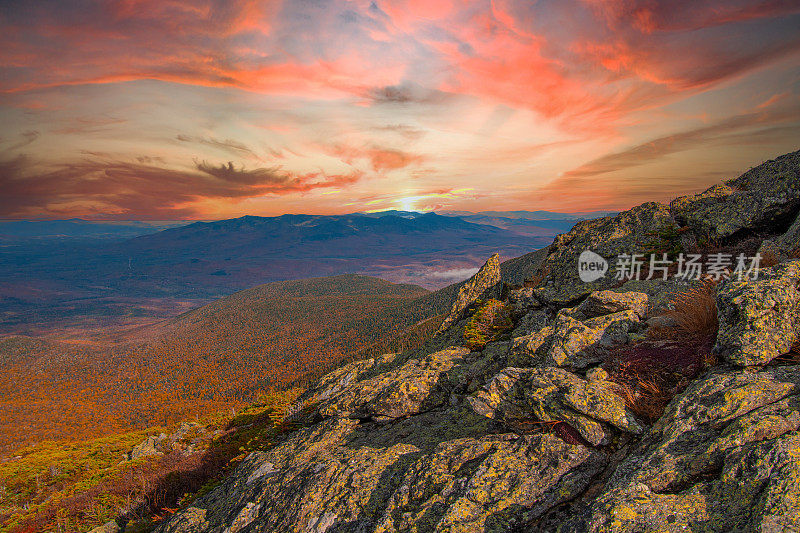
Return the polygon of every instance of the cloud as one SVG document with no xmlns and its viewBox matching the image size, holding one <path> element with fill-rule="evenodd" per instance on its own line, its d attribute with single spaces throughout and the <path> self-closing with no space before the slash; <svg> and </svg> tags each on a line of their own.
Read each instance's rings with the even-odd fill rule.
<svg viewBox="0 0 800 533">
<path fill-rule="evenodd" d="M 36 141 L 40 136 L 40 132 L 35 130 L 24 131 L 20 136 L 23 138 L 18 141 L 5 149 L 7 151 L 11 151 L 18 150 Z"/>
<path fill-rule="evenodd" d="M 65 216 L 83 213 L 116 215 L 131 218 L 185 218 L 200 215 L 198 203 L 212 201 L 234 201 L 248 198 L 303 193 L 318 189 L 342 187 L 353 184 L 361 178 L 361 173 L 328 175 L 321 172 L 296 174 L 277 167 L 248 169 L 237 167 L 231 162 L 219 165 L 196 161 L 193 170 L 177 170 L 136 162 L 89 159 L 55 166 L 45 172 L 25 156 L 0 161 L 0 187 L 5 192 L 0 200 L 0 218 L 15 218 L 37 216 Z"/>
<path fill-rule="evenodd" d="M 230 139 L 221 140 L 211 137 L 204 137 L 179 134 L 175 138 L 182 142 L 198 144 L 221 150 L 239 157 L 243 156 L 255 159 L 261 159 L 254 151 L 244 144 Z"/>
<path fill-rule="evenodd" d="M 713 142 L 727 142 L 744 131 L 756 127 L 766 128 L 766 131 L 771 131 L 775 124 L 800 121 L 800 107 L 796 106 L 792 109 L 782 109 L 769 112 L 752 112 L 733 116 L 710 125 L 692 129 L 654 139 L 619 152 L 608 154 L 564 173 L 564 179 L 589 178 L 646 164 L 675 153 L 695 148 Z M 755 142 L 755 134 L 752 132 L 747 135 Z M 798 129 L 795 124 L 791 129 Z"/>
<path fill-rule="evenodd" d="M 372 88 L 368 90 L 368 97 L 376 104 L 430 104 L 443 103 L 451 96 L 444 92 L 434 89 L 427 88 L 417 84 L 407 82 L 402 84 Z"/>
<path fill-rule="evenodd" d="M 405 168 L 414 165 L 418 165 L 425 160 L 424 156 L 397 149 L 380 147 L 375 145 L 363 147 L 357 147 L 340 144 L 324 147 L 328 153 L 351 165 L 355 164 L 360 159 L 367 160 L 374 171 L 380 173 Z"/>
</svg>

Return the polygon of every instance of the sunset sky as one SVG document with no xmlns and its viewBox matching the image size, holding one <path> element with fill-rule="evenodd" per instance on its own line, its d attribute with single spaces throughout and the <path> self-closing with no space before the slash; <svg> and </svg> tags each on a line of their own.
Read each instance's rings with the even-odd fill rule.
<svg viewBox="0 0 800 533">
<path fill-rule="evenodd" d="M 612 210 L 698 191 L 782 153 L 800 149 L 800 2 L 792 0 L 753 1 L 561 0 L 557 1 L 341 0 L 314 1 L 188 0 L 51 1 L 0 2 L 0 218 L 205 219 L 290 213 L 330 214 L 382 209 L 535 210 L 577 211 Z"/>
</svg>

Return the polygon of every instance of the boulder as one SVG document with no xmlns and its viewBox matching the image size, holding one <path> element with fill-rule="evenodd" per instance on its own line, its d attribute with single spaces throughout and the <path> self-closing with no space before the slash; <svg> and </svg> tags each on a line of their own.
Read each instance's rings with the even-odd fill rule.
<svg viewBox="0 0 800 533">
<path fill-rule="evenodd" d="M 161 444 L 167 437 L 163 434 L 157 436 L 150 436 L 142 442 L 134 447 L 130 456 L 131 460 L 135 460 L 150 456 L 163 455 L 163 452 Z"/>
<path fill-rule="evenodd" d="M 681 225 L 690 227 L 696 235 L 713 239 L 726 239 L 740 232 L 750 233 L 764 231 L 773 231 L 781 226 L 785 228 L 792 222 L 800 209 L 800 150 L 761 164 L 724 185 L 716 185 L 699 194 L 677 198 L 670 203 L 670 209 L 676 221 Z"/>
<path fill-rule="evenodd" d="M 643 318 L 648 311 L 649 298 L 647 294 L 639 292 L 630 292 L 598 291 L 591 294 L 574 309 L 573 316 L 580 319 L 593 318 L 612 314 L 624 311 L 634 311 L 639 318 Z"/>
<path fill-rule="evenodd" d="M 643 427 L 634 415 L 627 410 L 624 400 L 614 392 L 611 384 L 602 380 L 586 380 L 560 368 L 537 368 L 531 369 L 507 368 L 501 372 L 482 390 L 469 400 L 475 413 L 502 421 L 512 427 L 530 424 L 555 423 L 564 422 L 576 429 L 585 440 L 594 445 L 608 444 L 612 427 L 633 434 L 642 433 Z"/>
<path fill-rule="evenodd" d="M 635 311 L 629 310 L 585 320 L 581 322 L 564 313 L 560 314 L 556 320 L 551 341 L 543 358 L 544 363 L 556 366 L 569 367 L 582 369 L 593 363 L 599 362 L 604 359 L 608 349 L 627 343 L 629 332 L 639 324 L 639 316 Z"/>
<path fill-rule="evenodd" d="M 583 532 L 702 531 L 796 531 L 800 526 L 800 437 L 800 367 L 785 367 L 757 373 L 743 372 L 730 367 L 720 369 L 695 382 L 669 405 L 664 415 L 645 436 L 640 446 L 624 458 L 596 498 L 570 510 L 569 516 L 553 515 L 549 524 L 541 524 L 537 531 Z"/>
<path fill-rule="evenodd" d="M 623 254 L 646 254 L 654 249 L 654 236 L 676 226 L 666 205 L 653 202 L 643 204 L 616 216 L 578 222 L 569 233 L 557 236 L 541 268 L 541 272 L 545 273 L 541 283 L 533 292 L 537 299 L 551 306 L 562 307 L 576 303 L 582 298 L 594 292 L 615 287 L 620 282 L 615 278 L 617 257 Z M 579 256 L 587 250 L 599 255 L 608 263 L 608 271 L 596 281 L 584 282 L 579 278 Z"/>
<path fill-rule="evenodd" d="M 800 260 L 761 270 L 757 280 L 731 278 L 722 284 L 718 291 L 717 300 L 720 326 L 715 351 L 734 364 L 741 366 L 760 365 L 788 352 L 793 345 L 800 341 Z"/>
<path fill-rule="evenodd" d="M 499 297 L 499 288 L 501 281 L 501 274 L 499 258 L 499 254 L 493 254 L 476 274 L 472 277 L 461 287 L 448 315 L 442 323 L 439 329 L 439 333 L 445 331 L 453 324 L 462 318 L 465 310 L 478 299 L 488 299 L 494 297 Z"/>
<path fill-rule="evenodd" d="M 446 378 L 446 374 L 456 365 L 464 362 L 464 357 L 470 353 L 469 349 L 462 347 L 454 347 L 431 354 L 420 359 L 411 359 L 400 366 L 371 377 L 362 373 L 365 368 L 374 366 L 373 362 L 359 366 L 355 364 L 337 373 L 337 378 L 332 380 L 335 386 L 324 388 L 321 392 L 306 399 L 321 417 L 346 416 L 379 420 L 393 419 L 419 413 L 442 404 L 448 399 L 450 382 Z"/>
<path fill-rule="evenodd" d="M 554 313 L 550 310 L 546 308 L 540 308 L 528 312 L 521 317 L 517 322 L 511 334 L 514 337 L 522 337 L 538 331 L 550 324 L 554 317 Z"/>
<path fill-rule="evenodd" d="M 581 369 L 602 360 L 610 349 L 628 342 L 629 333 L 640 327 L 639 313 L 643 313 L 646 308 L 646 295 L 628 297 L 614 293 L 609 293 L 621 297 L 617 302 L 625 301 L 638 310 L 626 310 L 591 318 L 585 318 L 585 312 L 579 307 L 561 310 L 551 325 L 547 325 L 527 335 L 514 338 L 513 351 L 517 354 L 516 361 L 519 366 L 527 366 L 542 365 L 568 367 Z M 593 315 L 601 309 L 609 310 L 618 307 L 608 304 L 601 308 L 599 303 L 592 303 L 587 306 Z M 527 361 L 519 355 L 527 355 Z M 599 302 L 602 296 L 594 301 Z M 610 302 L 615 300 L 611 299 L 605 301 Z"/>
</svg>

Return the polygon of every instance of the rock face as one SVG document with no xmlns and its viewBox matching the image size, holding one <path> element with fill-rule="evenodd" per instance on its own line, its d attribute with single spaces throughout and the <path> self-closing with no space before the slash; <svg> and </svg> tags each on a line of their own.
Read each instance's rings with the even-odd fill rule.
<svg viewBox="0 0 800 533">
<path fill-rule="evenodd" d="M 617 254 L 682 244 L 684 236 L 732 239 L 797 216 L 797 154 L 791 154 L 724 185 L 666 206 L 648 203 L 614 217 L 580 223 L 549 248 L 539 286 L 510 290 L 504 305 L 513 310 L 515 325 L 477 351 L 466 348 L 461 328 L 478 298 L 495 297 L 499 274 L 496 255 L 461 289 L 445 328 L 419 350 L 356 361 L 332 372 L 307 389 L 288 416 L 298 426 L 268 450 L 250 454 L 226 480 L 157 527 L 159 533 L 240 532 L 564 532 L 784 532 L 800 530 L 800 358 L 787 356 L 800 331 L 800 261 L 787 261 L 764 271 L 758 280 L 727 280 L 716 287 L 720 327 L 714 351 L 724 357 L 718 364 L 690 340 L 652 338 L 670 325 L 658 313 L 669 306 L 677 283 L 651 280 L 624 283 L 609 276 L 588 283 L 580 282 L 576 259 L 588 248 L 608 259 Z M 726 224 L 707 225 L 715 217 L 725 217 Z"/>
<path fill-rule="evenodd" d="M 765 163 L 749 171 L 724 185 L 714 186 L 699 194 L 675 199 L 669 207 L 678 222 L 696 229 L 701 234 L 713 239 L 726 238 L 744 230 L 751 231 L 782 225 L 792 221 L 800 208 L 800 152 L 794 152 Z"/>
<path fill-rule="evenodd" d="M 622 254 L 642 254 L 647 262 L 651 253 L 678 253 L 688 246 L 727 242 L 755 234 L 786 234 L 776 241 L 773 249 L 784 250 L 784 255 L 798 247 L 797 237 L 800 227 L 792 224 L 800 213 L 800 150 L 767 162 L 722 185 L 717 185 L 701 193 L 676 199 L 668 206 L 657 203 L 646 203 L 613 217 L 580 222 L 568 233 L 557 237 L 548 250 L 548 254 L 539 270 L 544 279 L 534 293 L 542 303 L 556 307 L 570 306 L 594 291 L 615 288 L 618 284 L 616 262 Z M 579 256 L 587 249 L 608 261 L 608 271 L 596 281 L 582 282 L 579 276 Z"/>
<path fill-rule="evenodd" d="M 462 286 L 448 316 L 445 319 L 439 329 L 440 332 L 444 331 L 461 318 L 465 310 L 478 299 L 487 299 L 499 295 L 498 287 L 501 281 L 501 272 L 500 267 L 499 254 L 494 254 L 481 268 L 477 273 Z"/>
<path fill-rule="evenodd" d="M 800 260 L 767 269 L 762 269 L 758 280 L 738 281 L 733 278 L 724 283 L 718 293 L 717 306 L 719 310 L 720 328 L 716 348 L 728 361 L 741 366 L 764 364 L 785 353 L 796 343 L 800 341 Z"/>
<path fill-rule="evenodd" d="M 580 222 L 568 233 L 557 237 L 550 248 L 551 252 L 546 259 L 541 269 L 545 275 L 539 288 L 535 291 L 535 295 L 542 301 L 551 305 L 562 306 L 572 303 L 595 291 L 612 288 L 618 283 L 615 277 L 615 259 L 622 254 L 644 253 L 650 249 L 654 235 L 673 227 L 674 222 L 666 205 L 655 203 L 646 203 L 613 217 Z M 593 282 L 585 283 L 579 277 L 578 257 L 584 250 L 589 250 L 601 256 L 609 262 L 609 270 L 603 277 Z"/>
<path fill-rule="evenodd" d="M 643 531 L 797 531 L 800 527 L 800 417 L 800 367 L 795 366 L 755 373 L 739 372 L 721 369 L 699 380 L 673 401 L 664 415 L 630 454 L 616 468 L 600 494 L 596 498 L 573 509 L 563 522 L 555 522 L 539 530 L 568 532 Z"/>
<path fill-rule="evenodd" d="M 633 433 L 641 433 L 643 429 L 633 414 L 627 411 L 623 398 L 613 392 L 611 383 L 601 380 L 586 380 L 564 370 L 556 368 L 506 368 L 491 381 L 484 390 L 470 398 L 473 409 L 479 414 L 501 420 L 513 427 L 528 420 L 539 423 L 566 422 L 576 429 L 584 439 L 595 446 L 608 444 L 610 434 L 606 426 L 610 424 L 621 430 Z"/>
</svg>

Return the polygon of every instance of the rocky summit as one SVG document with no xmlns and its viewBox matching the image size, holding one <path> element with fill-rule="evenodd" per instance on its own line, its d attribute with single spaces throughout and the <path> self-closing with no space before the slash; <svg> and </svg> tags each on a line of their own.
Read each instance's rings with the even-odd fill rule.
<svg viewBox="0 0 800 533">
<path fill-rule="evenodd" d="M 250 454 L 226 480 L 160 525 L 159 533 L 218 532 L 469 532 L 488 531 L 575 532 L 800 532 L 800 262 L 797 219 L 800 212 L 800 151 L 764 164 L 727 183 L 667 204 L 648 203 L 611 217 L 582 222 L 552 244 L 526 286 L 501 286 L 496 256 L 461 289 L 442 330 L 420 350 L 354 361 L 323 377 L 300 396 L 286 417 L 294 428 L 269 450 Z M 679 279 L 675 263 L 662 272 L 646 261 L 639 280 L 618 275 L 615 263 L 620 255 L 668 258 L 696 255 L 707 263 L 732 262 L 725 276 L 710 268 L 708 280 Z M 605 276 L 587 283 L 579 279 L 578 260 L 589 249 L 612 265 Z M 736 272 L 736 257 L 752 257 L 762 252 L 759 274 Z"/>
</svg>

